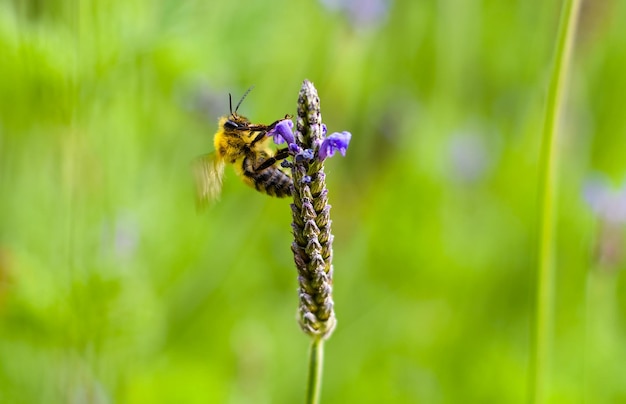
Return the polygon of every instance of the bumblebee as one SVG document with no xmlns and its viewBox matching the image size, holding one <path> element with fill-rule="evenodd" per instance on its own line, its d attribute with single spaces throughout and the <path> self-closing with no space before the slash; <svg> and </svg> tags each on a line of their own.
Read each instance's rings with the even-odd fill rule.
<svg viewBox="0 0 626 404">
<path fill-rule="evenodd" d="M 222 117 L 218 120 L 218 129 L 214 136 L 214 142 L 215 152 L 199 157 L 194 167 L 197 190 L 197 199 L 199 207 L 218 198 L 221 191 L 225 164 L 232 164 L 240 178 L 247 184 L 253 187 L 258 191 L 268 195 L 282 198 L 292 194 L 293 183 L 291 177 L 279 168 L 279 162 L 289 156 L 286 148 L 274 152 L 268 145 L 270 138 L 267 134 L 280 120 L 269 125 L 253 124 L 245 117 L 237 113 L 239 107 L 252 88 L 246 91 L 233 112 L 231 95 L 229 94 L 230 115 Z"/>
</svg>

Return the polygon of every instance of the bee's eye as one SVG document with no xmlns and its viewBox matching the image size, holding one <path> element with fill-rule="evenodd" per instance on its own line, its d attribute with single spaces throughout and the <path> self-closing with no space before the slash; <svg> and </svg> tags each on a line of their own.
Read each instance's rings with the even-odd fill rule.
<svg viewBox="0 0 626 404">
<path fill-rule="evenodd" d="M 239 127 L 239 125 L 235 122 L 231 120 L 227 120 L 224 124 L 224 128 L 227 129 L 235 129 Z"/>
</svg>

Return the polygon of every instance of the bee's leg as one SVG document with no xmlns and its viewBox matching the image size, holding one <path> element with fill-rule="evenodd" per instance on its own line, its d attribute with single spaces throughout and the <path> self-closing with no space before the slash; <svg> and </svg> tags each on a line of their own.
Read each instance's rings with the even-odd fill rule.
<svg viewBox="0 0 626 404">
<path fill-rule="evenodd" d="M 254 146 L 256 143 L 264 139 L 266 136 L 267 131 L 263 130 L 257 134 L 255 138 L 251 141 L 250 146 Z"/>
<path fill-rule="evenodd" d="M 291 116 L 287 113 L 284 118 L 279 120 L 274 121 L 274 122 L 269 125 L 255 124 L 253 124 L 246 126 L 239 127 L 239 129 L 253 131 L 253 132 L 260 131 L 267 132 L 273 129 L 277 124 L 286 119 L 291 119 Z M 261 140 L 255 138 L 255 141 Z M 259 138 L 259 136 L 256 137 Z"/>
<path fill-rule="evenodd" d="M 256 169 L 256 171 L 260 171 L 265 169 L 273 165 L 277 162 L 283 160 L 289 156 L 289 152 L 287 148 L 285 148 L 277 151 L 275 155 L 262 162 Z"/>
<path fill-rule="evenodd" d="M 252 132 L 259 132 L 259 134 L 255 137 L 251 143 L 252 146 L 263 139 L 267 132 L 271 131 L 277 124 L 283 120 L 287 119 L 291 119 L 291 116 L 287 113 L 284 118 L 276 121 L 269 125 L 253 124 L 246 126 L 238 128 L 241 130 L 248 130 Z"/>
<path fill-rule="evenodd" d="M 252 146 L 259 142 L 259 141 L 263 140 L 267 133 L 271 130 L 280 122 L 285 119 L 289 119 L 292 117 L 286 113 L 285 118 L 276 121 L 269 125 L 248 125 L 239 129 L 248 130 L 254 132 L 259 131 L 258 135 L 252 140 L 251 145 Z M 281 160 L 287 157 L 286 155 L 276 161 Z"/>
<path fill-rule="evenodd" d="M 279 120 L 274 121 L 274 122 L 266 127 L 268 131 L 273 129 L 276 125 L 282 121 L 287 119 L 291 119 L 291 116 L 288 114 L 286 114 L 284 118 Z"/>
</svg>

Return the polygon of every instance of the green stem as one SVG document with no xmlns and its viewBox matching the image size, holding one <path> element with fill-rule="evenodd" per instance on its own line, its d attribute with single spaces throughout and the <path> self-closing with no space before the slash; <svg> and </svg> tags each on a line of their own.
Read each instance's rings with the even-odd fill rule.
<svg viewBox="0 0 626 404">
<path fill-rule="evenodd" d="M 557 45 L 554 64 L 548 91 L 543 132 L 540 166 L 540 186 L 539 193 L 540 201 L 539 246 L 537 268 L 537 293 L 535 327 L 531 370 L 531 402 L 540 403 L 545 401 L 550 362 L 550 342 L 553 311 L 555 244 L 555 223 L 556 211 L 555 204 L 557 185 L 558 150 L 557 146 L 559 127 L 565 96 L 565 86 L 571 58 L 580 4 L 580 0 L 564 0 L 559 28 Z"/>
<path fill-rule="evenodd" d="M 323 359 L 323 338 L 313 338 L 310 349 L 309 368 L 307 395 L 306 404 L 315 404 L 319 403 L 320 391 L 322 375 Z"/>
</svg>

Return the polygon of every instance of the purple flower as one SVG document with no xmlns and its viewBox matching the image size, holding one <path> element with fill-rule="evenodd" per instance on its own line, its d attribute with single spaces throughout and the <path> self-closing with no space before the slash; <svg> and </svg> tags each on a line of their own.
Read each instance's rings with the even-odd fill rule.
<svg viewBox="0 0 626 404">
<path fill-rule="evenodd" d="M 335 132 L 326 137 L 323 141 L 320 147 L 318 157 L 320 161 L 324 160 L 328 157 L 334 156 L 335 151 L 339 151 L 343 157 L 345 154 L 351 138 L 351 133 L 346 131 L 342 132 Z"/>
<path fill-rule="evenodd" d="M 289 151 L 294 155 L 296 155 L 301 152 L 301 148 L 295 143 L 290 143 L 288 146 Z"/>
<path fill-rule="evenodd" d="M 315 157 L 314 156 L 313 150 L 309 149 L 304 149 L 300 154 L 303 159 L 311 161 L 309 160 L 311 160 Z"/>
<path fill-rule="evenodd" d="M 267 132 L 267 136 L 273 136 L 275 144 L 281 144 L 287 142 L 288 146 L 295 145 L 295 138 L 292 129 L 294 125 L 292 121 L 288 119 L 284 119 L 279 122 L 274 128 Z"/>
<path fill-rule="evenodd" d="M 266 136 L 273 136 L 275 144 L 280 144 L 287 143 L 289 152 L 297 158 L 302 158 L 310 161 L 313 157 L 313 151 L 309 149 L 303 150 L 296 143 L 294 134 L 292 129 L 294 125 L 290 119 L 285 119 L 278 122 L 271 130 L 267 132 Z M 351 138 L 351 133 L 345 131 L 340 133 L 338 132 L 333 133 L 323 139 L 319 149 L 318 157 L 321 162 L 328 157 L 332 157 L 337 150 L 344 157 Z M 322 124 L 322 134 L 325 136 L 327 132 L 326 124 Z"/>
</svg>

